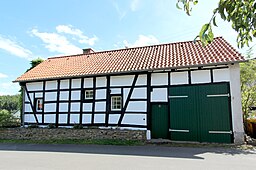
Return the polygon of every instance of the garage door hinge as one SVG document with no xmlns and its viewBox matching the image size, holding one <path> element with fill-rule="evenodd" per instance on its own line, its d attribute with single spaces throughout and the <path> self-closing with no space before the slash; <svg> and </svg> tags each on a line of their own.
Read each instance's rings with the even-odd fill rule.
<svg viewBox="0 0 256 170">
<path fill-rule="evenodd" d="M 207 95 L 207 97 L 230 97 L 230 96 L 229 92 L 228 94 L 217 94 L 211 95 Z"/>
<path fill-rule="evenodd" d="M 169 98 L 187 98 L 189 96 L 169 96 Z"/>
<path fill-rule="evenodd" d="M 232 134 L 232 131 L 209 131 L 210 134 Z"/>
<path fill-rule="evenodd" d="M 190 131 L 188 130 L 175 129 L 169 129 L 169 132 L 183 132 L 188 133 Z"/>
</svg>

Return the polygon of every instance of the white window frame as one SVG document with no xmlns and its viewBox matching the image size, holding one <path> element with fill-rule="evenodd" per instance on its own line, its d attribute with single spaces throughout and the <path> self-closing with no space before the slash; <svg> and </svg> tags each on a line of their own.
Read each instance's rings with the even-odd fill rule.
<svg viewBox="0 0 256 170">
<path fill-rule="evenodd" d="M 122 96 L 120 95 L 112 95 L 111 98 L 111 111 L 121 111 L 122 109 Z M 116 99 L 119 98 L 119 101 L 112 101 Z M 117 105 L 118 103 L 119 107 L 117 108 L 116 104 Z"/>
<path fill-rule="evenodd" d="M 85 90 L 84 95 L 85 95 L 85 99 L 93 99 L 94 95 L 94 91 L 92 90 Z"/>
<path fill-rule="evenodd" d="M 35 102 L 36 106 L 36 112 L 42 112 L 43 110 L 43 106 L 44 108 L 43 103 L 43 99 L 42 98 L 38 98 L 34 101 L 37 101 Z M 41 108 L 39 108 L 39 101 L 41 104 Z"/>
</svg>

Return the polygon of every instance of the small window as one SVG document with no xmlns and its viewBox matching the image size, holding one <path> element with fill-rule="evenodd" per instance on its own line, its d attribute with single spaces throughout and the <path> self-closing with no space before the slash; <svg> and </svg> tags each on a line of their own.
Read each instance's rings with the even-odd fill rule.
<svg viewBox="0 0 256 170">
<path fill-rule="evenodd" d="M 94 90 L 85 90 L 85 99 L 93 99 L 94 94 L 93 91 Z"/>
<path fill-rule="evenodd" d="M 43 109 L 43 99 L 36 99 L 36 110 L 37 112 L 41 112 Z"/>
<path fill-rule="evenodd" d="M 114 111 L 120 111 L 122 108 L 122 97 L 120 96 L 112 96 L 111 99 L 111 110 Z"/>
</svg>

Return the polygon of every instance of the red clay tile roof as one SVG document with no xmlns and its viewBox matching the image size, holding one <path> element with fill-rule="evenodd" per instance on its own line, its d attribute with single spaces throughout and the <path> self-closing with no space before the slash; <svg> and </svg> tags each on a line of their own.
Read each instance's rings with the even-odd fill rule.
<svg viewBox="0 0 256 170">
<path fill-rule="evenodd" d="M 23 82 L 37 80 L 60 78 L 75 77 L 93 75 L 130 72 L 147 71 L 152 70 L 177 68 L 197 66 L 211 65 L 232 63 L 244 61 L 243 56 L 239 53 L 228 43 L 221 37 L 218 37 L 210 44 L 205 47 L 204 48 L 198 40 L 195 44 L 194 41 L 173 43 L 149 46 L 124 49 L 99 52 L 95 52 L 90 54 L 83 54 L 68 56 L 49 58 L 31 70 L 16 79 L 15 82 Z"/>
</svg>

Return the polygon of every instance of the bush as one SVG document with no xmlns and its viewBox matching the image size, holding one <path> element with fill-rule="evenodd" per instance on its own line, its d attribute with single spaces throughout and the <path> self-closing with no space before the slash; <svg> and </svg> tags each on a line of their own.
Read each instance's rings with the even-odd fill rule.
<svg viewBox="0 0 256 170">
<path fill-rule="evenodd" d="M 75 129 L 83 129 L 83 125 L 79 124 L 75 124 L 73 127 Z"/>
<path fill-rule="evenodd" d="M 15 118 L 8 110 L 0 110 L 0 127 L 16 127 L 20 126 L 20 124 L 19 119 Z"/>
<path fill-rule="evenodd" d="M 50 124 L 49 123 L 47 127 L 48 129 L 52 129 L 56 128 L 56 125 L 51 123 Z"/>
<path fill-rule="evenodd" d="M 40 127 L 36 124 L 30 124 L 29 123 L 28 128 L 38 128 Z"/>
</svg>

